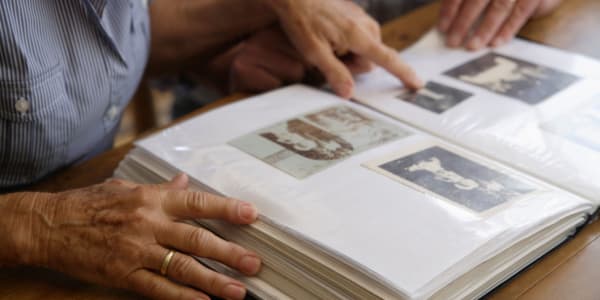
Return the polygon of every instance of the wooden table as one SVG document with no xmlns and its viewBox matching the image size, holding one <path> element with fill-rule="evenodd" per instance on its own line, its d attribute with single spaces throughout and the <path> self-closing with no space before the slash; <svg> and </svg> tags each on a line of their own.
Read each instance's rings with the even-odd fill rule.
<svg viewBox="0 0 600 300">
<path fill-rule="evenodd" d="M 600 299 L 600 221 L 583 229 L 575 238 L 549 254 L 489 295 L 488 299 Z M 600 26 L 600 0 L 565 0 L 559 10 L 551 16 L 531 22 L 521 33 L 521 37 L 600 58 L 600 40 L 598 30 Z M 126 292 L 113 290 L 83 283 L 51 271 L 28 268 L 0 269 L 0 299 L 139 299 L 139 297 Z M 80 187 L 100 182 L 111 176 L 118 163 L 131 148 L 131 145 L 125 145 L 103 154 L 79 166 L 74 166 L 59 173 L 38 185 L 33 189 L 47 191 L 58 191 Z M 426 6 L 383 27 L 383 39 L 390 45 L 398 49 L 402 49 L 414 42 L 434 25 L 440 5 L 436 3 Z M 241 98 L 233 96 L 193 113 L 190 117 Z"/>
</svg>

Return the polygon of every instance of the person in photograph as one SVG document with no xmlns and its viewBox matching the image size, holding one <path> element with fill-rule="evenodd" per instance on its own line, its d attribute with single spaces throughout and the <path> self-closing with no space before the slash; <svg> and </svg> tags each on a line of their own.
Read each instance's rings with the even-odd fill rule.
<svg viewBox="0 0 600 300">
<path fill-rule="evenodd" d="M 392 160 L 378 166 L 380 168 L 400 178 L 451 201 L 477 212 L 483 212 L 527 194 L 534 192 L 536 188 L 527 182 L 520 179 L 493 169 L 480 162 L 476 162 L 440 147 L 435 146 Z"/>
<path fill-rule="evenodd" d="M 261 136 L 305 158 L 315 160 L 337 160 L 351 155 L 354 149 L 352 145 L 343 139 L 335 135 L 320 129 L 298 119 L 294 119 L 287 122 L 285 127 L 279 130 L 273 130 L 261 134 Z"/>
<path fill-rule="evenodd" d="M 381 144 L 396 138 L 404 132 L 394 126 L 389 126 L 385 123 L 378 120 L 374 120 L 348 107 L 342 106 L 338 106 L 313 114 L 306 116 L 307 119 L 321 127 L 352 143 L 357 148 L 367 147 Z"/>
<path fill-rule="evenodd" d="M 490 52 L 481 57 L 446 72 L 445 74 L 471 84 L 485 88 L 495 93 L 514 98 L 533 105 L 537 104 L 545 100 L 568 87 L 579 80 L 579 77 L 548 67 L 542 66 L 526 61 Z"/>
</svg>

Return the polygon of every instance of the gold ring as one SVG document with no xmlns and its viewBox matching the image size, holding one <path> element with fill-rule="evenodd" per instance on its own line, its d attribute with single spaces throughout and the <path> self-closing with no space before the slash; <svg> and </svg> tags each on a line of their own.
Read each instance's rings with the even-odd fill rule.
<svg viewBox="0 0 600 300">
<path fill-rule="evenodd" d="M 166 255 L 163 260 L 160 270 L 161 275 L 166 276 L 169 265 L 176 251 L 170 250 Z"/>
</svg>

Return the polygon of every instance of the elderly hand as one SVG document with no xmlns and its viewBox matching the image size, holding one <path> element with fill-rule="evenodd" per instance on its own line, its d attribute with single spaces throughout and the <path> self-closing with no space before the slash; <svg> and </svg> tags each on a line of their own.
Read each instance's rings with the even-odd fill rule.
<svg viewBox="0 0 600 300">
<path fill-rule="evenodd" d="M 276 26 L 259 31 L 235 47 L 235 53 L 230 64 L 229 77 L 229 92 L 263 92 L 275 89 L 289 83 L 297 83 L 304 80 L 306 73 L 312 69 L 290 42 L 280 27 Z M 369 71 L 372 67 L 371 63 L 363 59 L 350 55 L 341 59 L 351 73 L 355 75 Z"/>
<path fill-rule="evenodd" d="M 340 58 L 349 54 L 353 55 L 361 66 L 372 62 L 384 68 L 400 79 L 410 88 L 420 88 L 423 84 L 412 69 L 399 59 L 396 51 L 382 44 L 379 25 L 359 6 L 348 0 L 304 0 L 300 1 L 292 0 L 264 0 L 272 7 L 278 16 L 279 22 L 291 41 L 309 64 L 319 69 L 335 92 L 344 97 L 352 97 L 354 83 L 351 72 Z"/>
<path fill-rule="evenodd" d="M 447 45 L 451 47 L 457 47 L 465 45 L 468 49 L 477 50 L 487 46 L 497 47 L 512 39 L 530 18 L 544 15 L 550 12 L 560 4 L 561 0 L 443 0 L 440 14 L 439 25 L 440 31 L 447 34 Z"/>
<path fill-rule="evenodd" d="M 249 38 L 238 45 L 235 49 L 236 53 L 232 60 L 229 72 L 229 92 L 262 92 L 275 89 L 280 87 L 287 83 L 297 83 L 303 80 L 307 68 L 301 57 L 290 43 L 281 29 L 277 27 L 272 27 L 260 31 L 254 34 Z"/>
<path fill-rule="evenodd" d="M 209 218 L 221 219 L 236 224 L 250 224 L 257 218 L 257 211 L 251 204 L 235 200 L 218 197 L 207 193 L 186 191 L 188 178 L 181 174 L 168 183 L 160 185 L 139 185 L 124 181 L 114 180 L 92 187 L 55 194 L 37 194 L 32 210 L 32 219 L 13 220 L 13 223 L 24 222 L 24 227 L 31 225 L 34 242 L 21 241 L 30 245 L 24 248 L 33 249 L 24 260 L 26 264 L 44 266 L 92 282 L 114 287 L 129 289 L 155 299 L 210 299 L 201 291 L 227 299 L 244 299 L 246 289 L 242 283 L 206 268 L 194 259 L 192 255 L 217 260 L 248 275 L 256 274 L 262 264 L 256 254 L 230 242 L 224 241 L 207 230 L 180 222 L 188 219 Z M 164 262 L 171 249 L 175 251 L 169 264 L 165 267 Z"/>
</svg>

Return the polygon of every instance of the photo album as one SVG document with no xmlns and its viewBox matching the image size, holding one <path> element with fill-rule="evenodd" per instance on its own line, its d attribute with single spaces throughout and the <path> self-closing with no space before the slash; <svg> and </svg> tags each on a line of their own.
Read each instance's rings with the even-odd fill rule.
<svg viewBox="0 0 600 300">
<path fill-rule="evenodd" d="M 600 203 L 600 183 L 596 179 L 600 165 L 600 61 L 518 39 L 503 47 L 475 52 L 447 49 L 437 32 L 430 32 L 421 41 L 398 55 L 411 64 L 428 83 L 417 92 L 405 90 L 397 80 L 379 68 L 358 78 L 354 100 L 344 100 L 327 91 L 302 85 L 294 85 L 223 106 L 140 140 L 115 171 L 115 177 L 146 183 L 163 182 L 182 172 L 189 174 L 192 188 L 253 202 L 260 211 L 259 221 L 249 226 L 239 226 L 213 220 L 195 220 L 196 224 L 258 253 L 263 259 L 263 268 L 256 277 L 246 277 L 214 261 L 199 258 L 205 265 L 243 281 L 254 296 L 261 299 L 476 299 L 482 297 L 556 247 L 594 219 Z"/>
</svg>

